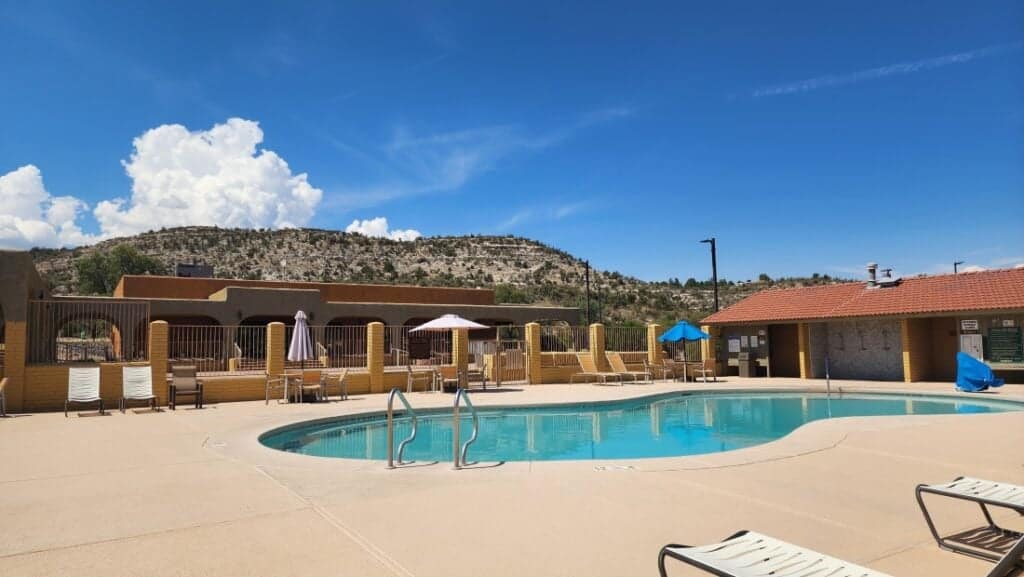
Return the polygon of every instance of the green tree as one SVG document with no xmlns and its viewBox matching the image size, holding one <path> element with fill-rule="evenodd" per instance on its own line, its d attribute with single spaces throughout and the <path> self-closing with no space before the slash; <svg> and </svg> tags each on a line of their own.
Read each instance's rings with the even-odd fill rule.
<svg viewBox="0 0 1024 577">
<path fill-rule="evenodd" d="M 166 268 L 157 260 L 141 253 L 133 247 L 128 245 L 119 245 L 107 253 L 97 251 L 76 260 L 75 265 L 78 274 L 79 286 L 79 291 L 85 294 L 93 294 L 110 295 L 123 275 L 155 275 L 166 274 Z"/>
</svg>

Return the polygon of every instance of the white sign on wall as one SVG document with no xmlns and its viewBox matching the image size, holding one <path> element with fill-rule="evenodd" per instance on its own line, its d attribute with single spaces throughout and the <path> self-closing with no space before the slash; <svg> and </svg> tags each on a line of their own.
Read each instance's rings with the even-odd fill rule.
<svg viewBox="0 0 1024 577">
<path fill-rule="evenodd" d="M 968 320 L 964 319 L 966 320 L 961 320 L 961 331 L 975 331 L 979 330 L 979 320 Z"/>
</svg>

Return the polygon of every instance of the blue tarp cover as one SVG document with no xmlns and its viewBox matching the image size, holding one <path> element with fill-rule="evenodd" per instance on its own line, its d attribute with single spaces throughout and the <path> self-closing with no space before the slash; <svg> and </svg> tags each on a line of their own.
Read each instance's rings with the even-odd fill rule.
<svg viewBox="0 0 1024 577">
<path fill-rule="evenodd" d="M 961 391 L 970 392 L 980 392 L 992 387 L 1001 387 L 1004 383 L 1004 379 L 996 378 L 991 368 L 984 363 L 963 352 L 957 352 L 957 373 L 956 388 Z"/>
</svg>

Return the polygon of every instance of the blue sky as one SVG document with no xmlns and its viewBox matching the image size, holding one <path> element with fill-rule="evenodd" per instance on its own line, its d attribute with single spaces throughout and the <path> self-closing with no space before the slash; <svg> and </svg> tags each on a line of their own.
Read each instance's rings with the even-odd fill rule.
<svg viewBox="0 0 1024 577">
<path fill-rule="evenodd" d="M 956 257 L 971 266 L 1002 267 L 1024 263 L 1024 14 L 1020 2 L 749 2 L 636 4 L 468 3 L 166 3 L 0 3 L 0 246 L 72 244 L 172 224 L 350 227 L 375 235 L 517 234 L 541 240 L 608 268 L 650 280 L 709 276 L 706 235 L 718 238 L 720 275 L 731 279 L 821 273 L 858 277 L 869 259 L 905 274 L 948 271 Z"/>
</svg>

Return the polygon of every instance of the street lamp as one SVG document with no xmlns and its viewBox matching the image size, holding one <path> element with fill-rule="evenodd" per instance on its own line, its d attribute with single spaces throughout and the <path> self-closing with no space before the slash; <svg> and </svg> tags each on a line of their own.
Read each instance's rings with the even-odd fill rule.
<svg viewBox="0 0 1024 577">
<path fill-rule="evenodd" d="M 713 237 L 702 240 L 699 242 L 710 244 L 712 267 L 712 276 L 714 300 L 714 311 L 718 313 L 719 307 L 719 300 L 717 278 L 716 246 L 716 239 Z"/>
<path fill-rule="evenodd" d="M 590 271 L 589 260 L 585 260 L 585 272 L 586 294 L 586 316 L 587 326 L 591 325 L 591 315 L 590 292 Z"/>
<path fill-rule="evenodd" d="M 954 261 L 953 265 L 954 267 L 954 274 L 958 274 L 958 266 L 964 264 L 965 261 Z"/>
</svg>

